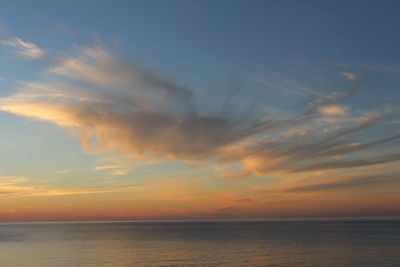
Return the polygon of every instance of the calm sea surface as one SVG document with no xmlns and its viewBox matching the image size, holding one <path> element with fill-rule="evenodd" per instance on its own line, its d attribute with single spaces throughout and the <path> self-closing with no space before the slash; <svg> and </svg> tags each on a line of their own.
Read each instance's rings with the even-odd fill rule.
<svg viewBox="0 0 400 267">
<path fill-rule="evenodd" d="M 338 220 L 334 221 L 258 221 L 226 222 L 114 222 L 92 223 L 0 223 L 0 266 L 8 267 L 17 266 L 37 267 L 60 266 L 267 266 L 400 266 L 400 220 Z"/>
</svg>

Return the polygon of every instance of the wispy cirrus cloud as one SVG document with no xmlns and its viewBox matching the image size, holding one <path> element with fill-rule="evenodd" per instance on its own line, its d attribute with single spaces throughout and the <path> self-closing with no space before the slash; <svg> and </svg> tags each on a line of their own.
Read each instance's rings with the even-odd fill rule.
<svg viewBox="0 0 400 267">
<path fill-rule="evenodd" d="M 22 56 L 29 59 L 37 59 L 42 58 L 45 54 L 44 50 L 43 50 L 38 46 L 35 44 L 25 41 L 18 37 L 13 37 L 13 38 L 6 40 L 4 40 L 0 41 L 1 46 L 2 45 L 9 46 L 15 48 L 17 53 Z"/>
<path fill-rule="evenodd" d="M 343 76 L 350 80 L 354 80 L 353 81 L 359 78 L 360 77 L 356 74 L 351 72 L 341 72 Z"/>
<path fill-rule="evenodd" d="M 400 182 L 400 175 L 396 174 L 375 174 L 373 175 L 360 175 L 337 179 L 332 181 L 328 181 L 310 184 L 298 186 L 291 187 L 284 190 L 286 192 L 313 192 L 331 190 L 336 190 L 349 189 L 361 187 L 371 187 L 376 188 L 385 186 L 390 185 L 398 185 Z"/>
<path fill-rule="evenodd" d="M 79 136 L 81 145 L 89 152 L 96 153 L 117 152 L 142 160 L 162 159 L 166 160 L 175 159 L 190 162 L 215 161 L 222 165 L 232 164 L 241 166 L 239 170 L 231 171 L 229 175 L 242 178 L 249 175 L 266 175 L 279 172 L 287 173 L 359 167 L 400 160 L 398 151 L 389 151 L 376 155 L 369 154 L 353 158 L 355 154 L 388 143 L 397 141 L 400 136 L 387 134 L 368 141 L 353 140 L 356 134 L 366 134 L 370 129 L 380 126 L 380 122 L 400 111 L 395 107 L 387 107 L 373 112 L 367 111 L 353 116 L 351 109 L 341 104 L 342 100 L 349 98 L 354 90 L 336 90 L 315 96 L 294 115 L 288 116 L 272 116 L 267 114 L 249 115 L 245 117 L 236 116 L 232 113 L 222 112 L 207 114 L 197 104 L 196 94 L 187 87 L 163 77 L 153 70 L 121 60 L 103 46 L 98 44 L 90 47 L 77 47 L 73 53 L 64 53 L 52 57 L 54 64 L 44 71 L 49 79 L 35 82 L 27 83 L 14 94 L 0 100 L 0 109 L 14 114 L 52 122 Z M 16 46 L 30 51 L 32 55 L 45 53 L 37 52 L 35 46 L 30 46 L 17 39 L 13 39 Z M 296 86 L 294 91 L 305 95 L 306 88 L 287 80 L 285 87 Z M 115 175 L 124 175 L 128 170 L 109 167 Z M 350 80 L 355 80 L 356 76 L 342 74 Z M 98 166 L 96 170 L 106 169 L 106 166 Z M 273 76 L 279 80 L 280 76 Z"/>
<path fill-rule="evenodd" d="M 204 115 L 199 112 L 194 104 L 193 93 L 188 89 L 166 80 L 145 69 L 125 64 L 100 46 L 78 49 L 76 56 L 57 58 L 59 65 L 48 69 L 50 73 L 73 80 L 53 83 L 43 83 L 27 84 L 25 90 L 1 101 L 1 110 L 21 115 L 51 121 L 63 127 L 79 129 L 82 145 L 89 150 L 97 152 L 116 151 L 139 157 L 152 157 L 174 158 L 185 160 L 211 158 L 224 146 L 267 130 L 284 127 L 307 120 L 312 116 L 298 116 L 291 118 L 248 118 L 241 120 L 221 115 Z M 79 81 L 89 82 L 97 86 L 96 88 L 79 86 Z"/>
<path fill-rule="evenodd" d="M 143 188 L 139 186 L 119 186 L 115 185 L 111 188 L 109 187 L 99 186 L 95 188 L 78 188 L 66 189 L 61 187 L 54 184 L 39 182 L 34 179 L 26 177 L 10 176 L 0 176 L 0 197 L 40 197 L 45 196 L 50 197 L 54 196 L 75 195 L 101 194 L 105 193 L 124 192 L 137 192 L 143 190 Z M 64 171 L 63 171 L 62 174 L 69 173 Z"/>
<path fill-rule="evenodd" d="M 117 164 L 113 162 L 102 160 L 102 161 L 100 164 L 100 165 L 94 167 L 93 170 L 94 171 L 105 171 L 109 173 L 107 174 L 113 175 L 117 175 L 117 176 L 121 175 L 125 175 L 129 173 L 132 170 L 126 166 L 128 164 L 120 165 L 122 164 Z"/>
</svg>

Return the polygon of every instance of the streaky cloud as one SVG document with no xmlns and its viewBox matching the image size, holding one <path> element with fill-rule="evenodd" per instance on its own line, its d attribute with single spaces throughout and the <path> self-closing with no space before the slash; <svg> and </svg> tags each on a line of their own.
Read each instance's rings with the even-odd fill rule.
<svg viewBox="0 0 400 267">
<path fill-rule="evenodd" d="M 328 190 L 349 189 L 357 187 L 372 187 L 376 188 L 378 186 L 392 185 L 400 183 L 400 175 L 396 174 L 375 174 L 373 175 L 367 175 L 352 177 L 342 178 L 332 181 L 323 182 L 305 185 L 292 187 L 288 188 L 283 191 L 288 192 L 305 192 L 324 191 Z"/>
<path fill-rule="evenodd" d="M 52 55 L 52 64 L 42 73 L 47 79 L 23 84 L 15 94 L 0 99 L 0 109 L 14 114 L 52 122 L 79 136 L 81 145 L 90 153 L 100 153 L 117 152 L 142 160 L 162 159 L 167 160 L 175 159 L 190 162 L 212 161 L 218 164 L 232 164 L 242 166 L 236 174 L 227 172 L 227 176 L 242 178 L 249 175 L 266 175 L 278 172 L 286 173 L 359 167 L 400 160 L 399 152 L 386 152 L 377 156 L 366 156 L 353 158 L 355 153 L 373 148 L 400 139 L 398 134 L 378 138 L 373 141 L 353 141 L 356 133 L 368 133 L 369 129 L 379 126 L 387 117 L 398 113 L 399 107 L 386 107 L 379 110 L 365 112 L 358 116 L 353 115 L 351 109 L 342 105 L 341 101 L 350 97 L 355 89 L 344 91 L 335 90 L 323 95 L 316 95 L 296 114 L 288 116 L 275 116 L 262 113 L 245 117 L 234 117 L 230 100 L 233 94 L 227 94 L 227 99 L 218 113 L 206 114 L 197 104 L 196 94 L 189 88 L 169 79 L 164 78 L 154 71 L 139 64 L 133 64 L 116 56 L 100 44 L 87 47 L 76 47 L 72 53 L 61 53 Z M 285 87 L 296 86 L 294 90 L 302 94 L 307 94 L 306 89 L 289 79 Z M 36 49 L 19 39 L 15 39 L 15 46 Z M 128 169 L 114 170 L 116 175 L 123 175 Z M 276 79 L 284 79 L 275 74 Z"/>
<path fill-rule="evenodd" d="M 18 37 L 14 37 L 8 40 L 4 40 L 0 41 L 0 44 L 3 45 L 13 47 L 17 49 L 17 53 L 26 58 L 31 59 L 37 59 L 41 58 L 45 56 L 45 54 L 44 50 L 39 47 L 35 44 L 28 42 L 25 41 Z"/>
</svg>

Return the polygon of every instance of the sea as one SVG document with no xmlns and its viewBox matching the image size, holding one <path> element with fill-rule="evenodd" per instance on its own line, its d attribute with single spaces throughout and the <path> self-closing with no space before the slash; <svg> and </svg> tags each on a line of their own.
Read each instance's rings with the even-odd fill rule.
<svg viewBox="0 0 400 267">
<path fill-rule="evenodd" d="M 230 221 L 140 221 L 118 222 L 52 222 L 30 223 L 0 223 L 0 266 L 8 267 L 21 266 L 27 267 L 88 266 L 100 267 L 105 266 L 313 266 L 377 266 L 400 266 L 400 219 L 313 219 L 311 220 L 252 220 Z"/>
</svg>

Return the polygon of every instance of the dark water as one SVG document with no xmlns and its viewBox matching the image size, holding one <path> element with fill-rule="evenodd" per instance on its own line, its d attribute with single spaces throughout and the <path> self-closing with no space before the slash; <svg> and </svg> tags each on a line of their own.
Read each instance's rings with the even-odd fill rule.
<svg viewBox="0 0 400 267">
<path fill-rule="evenodd" d="M 52 266 L 199 266 L 400 266 L 400 220 L 341 220 L 337 221 L 281 221 L 223 222 L 118 222 L 94 223 L 0 223 L 0 266 L 10 267 L 15 266 L 43 267 Z"/>
</svg>

